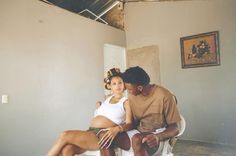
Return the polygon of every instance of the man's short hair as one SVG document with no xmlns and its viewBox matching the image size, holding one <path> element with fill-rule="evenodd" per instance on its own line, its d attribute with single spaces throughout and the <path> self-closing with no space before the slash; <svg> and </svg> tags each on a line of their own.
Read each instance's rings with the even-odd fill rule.
<svg viewBox="0 0 236 156">
<path fill-rule="evenodd" d="M 134 85 L 142 85 L 144 86 L 149 84 L 150 82 L 150 78 L 149 76 L 141 67 L 137 66 L 135 67 L 131 67 L 126 70 L 122 75 L 123 81 L 126 83 L 130 83 Z"/>
</svg>

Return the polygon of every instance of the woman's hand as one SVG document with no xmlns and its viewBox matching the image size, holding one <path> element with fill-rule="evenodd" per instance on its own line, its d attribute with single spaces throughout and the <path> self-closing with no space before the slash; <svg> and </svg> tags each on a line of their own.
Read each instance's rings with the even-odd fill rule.
<svg viewBox="0 0 236 156">
<path fill-rule="evenodd" d="M 98 143 L 101 149 L 104 148 L 109 148 L 109 147 L 111 144 L 113 140 L 120 131 L 120 130 L 119 126 L 115 126 L 117 127 L 112 127 L 101 130 L 105 132 L 101 139 L 100 139 Z"/>
<path fill-rule="evenodd" d="M 101 105 L 103 103 L 100 101 L 96 102 L 96 105 L 95 106 L 97 110 Z"/>
</svg>

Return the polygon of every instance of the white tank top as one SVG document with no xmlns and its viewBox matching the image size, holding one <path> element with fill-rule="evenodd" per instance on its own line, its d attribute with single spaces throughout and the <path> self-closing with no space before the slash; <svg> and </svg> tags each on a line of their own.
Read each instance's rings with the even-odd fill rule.
<svg viewBox="0 0 236 156">
<path fill-rule="evenodd" d="M 125 112 L 123 103 L 128 99 L 125 97 L 121 98 L 117 103 L 113 104 L 109 103 L 109 102 L 113 96 L 111 96 L 105 100 L 97 110 L 96 113 L 95 117 L 100 115 L 105 117 L 109 119 L 118 125 L 123 124 L 125 121 Z"/>
</svg>

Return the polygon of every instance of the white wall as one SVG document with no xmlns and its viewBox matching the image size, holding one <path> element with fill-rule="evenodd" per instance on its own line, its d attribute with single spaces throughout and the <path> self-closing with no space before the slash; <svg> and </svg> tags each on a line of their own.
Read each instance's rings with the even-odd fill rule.
<svg viewBox="0 0 236 156">
<path fill-rule="evenodd" d="M 113 68 L 117 68 L 118 67 L 121 71 L 121 72 L 125 71 L 126 67 L 126 49 L 123 47 L 107 44 L 105 44 L 104 47 L 104 72 L 106 76 L 107 72 L 107 71 Z M 107 97 L 108 96 L 113 93 L 112 92 L 111 90 L 108 90 L 104 88 L 104 93 Z"/>
<path fill-rule="evenodd" d="M 62 130 L 73 129 L 87 129 L 97 100 L 102 100 L 104 96 L 103 89 L 103 47 L 105 43 L 117 45 L 125 47 L 125 33 L 117 29 L 111 27 L 88 19 L 42 2 L 34 0 L 1 0 L 0 10 L 0 95 L 9 94 L 9 104 L 0 104 L 0 156 L 40 156 L 44 155 L 54 142 Z"/>
<path fill-rule="evenodd" d="M 130 49 L 154 44 L 159 45 L 161 78 L 162 85 L 173 91 L 177 95 L 179 103 L 178 105 L 187 122 L 187 128 L 183 138 L 187 139 L 230 144 L 236 144 L 236 95 L 236 47 L 235 43 L 236 39 L 236 0 L 196 0 L 190 1 L 139 3 L 128 3 L 125 7 L 125 23 L 127 44 L 127 48 Z M 186 36 L 213 31 L 219 30 L 219 32 L 221 66 L 181 69 L 180 38 Z"/>
</svg>

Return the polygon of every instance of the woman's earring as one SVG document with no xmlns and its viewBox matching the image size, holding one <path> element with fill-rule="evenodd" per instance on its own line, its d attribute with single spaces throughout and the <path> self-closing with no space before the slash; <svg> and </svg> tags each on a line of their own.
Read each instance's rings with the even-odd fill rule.
<svg viewBox="0 0 236 156">
<path fill-rule="evenodd" d="M 111 88 L 110 84 L 107 84 L 108 91 L 109 90 L 111 90 Z"/>
<path fill-rule="evenodd" d="M 143 87 L 142 86 L 138 86 L 138 89 L 141 93 L 143 91 Z"/>
</svg>

